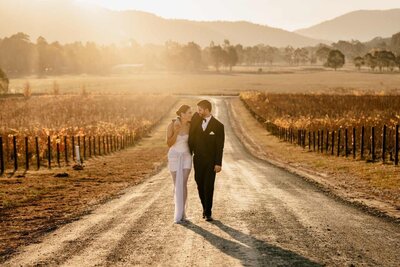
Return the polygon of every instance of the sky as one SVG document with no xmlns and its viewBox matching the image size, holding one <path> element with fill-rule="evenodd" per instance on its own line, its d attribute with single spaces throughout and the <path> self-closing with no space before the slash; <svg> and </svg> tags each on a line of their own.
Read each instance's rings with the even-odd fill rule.
<svg viewBox="0 0 400 267">
<path fill-rule="evenodd" d="M 321 22 L 344 14 L 353 11 L 363 9 L 382 9 L 400 8 L 400 0 L 74 0 L 83 5 L 86 3 L 94 3 L 107 8 L 115 10 L 137 10 L 149 12 L 165 18 L 171 18 L 195 20 L 224 20 L 233 21 L 242 20 L 292 31 L 302 28 L 309 27 Z"/>
</svg>

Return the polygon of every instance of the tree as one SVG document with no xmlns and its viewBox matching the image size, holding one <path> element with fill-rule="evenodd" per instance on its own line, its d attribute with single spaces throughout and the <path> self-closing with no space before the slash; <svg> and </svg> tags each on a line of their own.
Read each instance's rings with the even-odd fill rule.
<svg viewBox="0 0 400 267">
<path fill-rule="evenodd" d="M 233 67 L 238 63 L 238 55 L 236 50 L 234 46 L 228 45 L 229 46 L 225 46 L 226 58 L 226 63 L 229 67 L 230 72 L 231 72 Z"/>
<path fill-rule="evenodd" d="M 301 62 L 301 64 L 305 64 L 309 59 L 308 55 L 309 53 L 307 49 L 303 48 L 298 48 L 294 51 L 293 56 L 293 60 L 295 64 L 299 65 Z"/>
<path fill-rule="evenodd" d="M 319 45 L 321 46 L 317 49 L 316 54 L 317 59 L 321 62 L 325 62 L 324 63 L 327 61 L 329 54 L 331 50 L 329 47 L 323 45 Z"/>
<path fill-rule="evenodd" d="M 288 64 L 292 65 L 294 61 L 294 48 L 290 46 L 287 46 L 284 50 L 283 55 L 284 59 Z"/>
<path fill-rule="evenodd" d="M 329 53 L 327 61 L 325 64 L 326 67 L 329 67 L 335 69 L 335 71 L 339 68 L 343 67 L 343 66 L 345 63 L 345 57 L 343 53 L 341 51 L 337 50 L 331 50 Z"/>
<path fill-rule="evenodd" d="M 399 54 L 396 58 L 396 61 L 395 62 L 397 66 L 399 69 L 400 72 L 400 56 Z"/>
<path fill-rule="evenodd" d="M 375 56 L 371 53 L 367 53 L 364 57 L 364 62 L 366 66 L 370 67 L 372 71 L 374 71 L 377 65 L 377 61 Z"/>
<path fill-rule="evenodd" d="M 223 63 L 224 55 L 224 51 L 220 45 L 216 45 L 212 42 L 210 45 L 210 54 L 212 62 L 212 63 L 216 69 L 217 72 L 219 72 L 219 69 L 222 63 Z"/>
<path fill-rule="evenodd" d="M 358 69 L 359 71 L 361 68 L 364 64 L 364 59 L 362 57 L 358 56 L 353 59 L 354 64 Z"/>
<path fill-rule="evenodd" d="M 400 32 L 397 33 L 393 35 L 392 34 L 391 42 L 390 47 L 391 45 L 391 51 L 392 51 L 398 55 L 400 55 Z"/>
<path fill-rule="evenodd" d="M 34 45 L 30 41 L 28 35 L 23 33 L 17 33 L 8 38 L 4 38 L 1 43 L 0 50 L 0 64 L 4 70 L 10 75 L 23 75 L 30 74 L 32 71 L 34 51 Z"/>
<path fill-rule="evenodd" d="M 9 85 L 9 80 L 5 72 L 0 68 L 0 93 L 8 93 Z"/>
<path fill-rule="evenodd" d="M 385 66 L 388 70 L 391 66 L 392 68 L 395 64 L 396 57 L 395 56 L 391 51 L 381 50 L 383 51 L 375 51 L 375 53 L 374 55 L 376 58 L 379 69 L 381 72 Z"/>
<path fill-rule="evenodd" d="M 188 44 L 182 47 L 182 52 L 183 63 L 185 67 L 185 69 L 195 71 L 200 70 L 203 64 L 202 63 L 201 49 L 199 45 L 193 42 L 189 42 Z"/>
</svg>

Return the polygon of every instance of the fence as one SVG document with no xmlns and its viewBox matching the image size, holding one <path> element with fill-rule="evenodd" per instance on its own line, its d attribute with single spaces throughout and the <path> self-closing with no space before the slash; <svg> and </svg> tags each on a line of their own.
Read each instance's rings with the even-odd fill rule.
<svg viewBox="0 0 400 267">
<path fill-rule="evenodd" d="M 7 169 L 12 168 L 15 172 L 23 165 L 25 170 L 29 170 L 35 164 L 38 171 L 41 167 L 51 168 L 56 165 L 57 167 L 68 166 L 71 162 L 75 161 L 76 155 L 74 147 L 78 146 L 82 162 L 87 159 L 96 156 L 101 156 L 125 149 L 134 145 L 137 136 L 130 134 L 125 135 L 81 136 L 47 136 L 47 141 L 42 138 L 29 136 L 24 137 L 14 136 L 0 137 L 0 175 L 4 174 Z"/>
<path fill-rule="evenodd" d="M 273 123 L 267 121 L 252 110 L 246 102 L 242 101 L 253 117 L 263 124 L 269 132 L 283 141 L 298 145 L 310 151 L 337 156 L 351 157 L 355 159 L 365 160 L 369 162 L 373 162 L 380 161 L 384 163 L 392 162 L 397 166 L 399 163 L 399 125 L 391 126 L 384 125 L 380 127 L 373 126 L 369 127 L 362 126 L 349 128 L 327 129 L 312 130 L 308 129 L 301 129 L 280 127 Z"/>
</svg>

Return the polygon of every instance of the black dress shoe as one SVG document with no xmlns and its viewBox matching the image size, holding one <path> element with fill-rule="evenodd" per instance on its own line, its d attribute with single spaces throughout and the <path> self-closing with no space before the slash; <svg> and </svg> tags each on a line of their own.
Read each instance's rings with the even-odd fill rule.
<svg viewBox="0 0 400 267">
<path fill-rule="evenodd" d="M 206 216 L 206 221 L 213 221 L 213 218 L 210 216 Z"/>
</svg>

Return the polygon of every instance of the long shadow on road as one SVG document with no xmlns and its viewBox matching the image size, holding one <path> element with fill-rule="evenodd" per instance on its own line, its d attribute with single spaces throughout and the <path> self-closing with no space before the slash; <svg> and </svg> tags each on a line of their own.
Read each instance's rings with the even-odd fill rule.
<svg viewBox="0 0 400 267">
<path fill-rule="evenodd" d="M 190 222 L 181 225 L 203 237 L 212 245 L 224 253 L 241 261 L 242 266 L 320 266 L 324 266 L 293 252 L 276 246 L 275 246 L 244 233 L 224 224 L 220 220 L 216 220 L 211 223 L 216 226 L 226 233 L 238 242 L 235 242 L 216 235 L 201 227 Z"/>
</svg>

